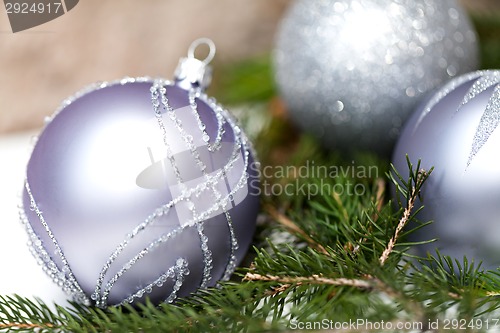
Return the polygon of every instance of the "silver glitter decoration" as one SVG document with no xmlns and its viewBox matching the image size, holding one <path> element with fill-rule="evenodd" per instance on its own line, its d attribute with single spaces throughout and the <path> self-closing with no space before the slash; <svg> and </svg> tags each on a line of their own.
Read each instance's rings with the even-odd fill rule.
<svg viewBox="0 0 500 333">
<path fill-rule="evenodd" d="M 498 165 L 498 153 L 500 146 L 499 126 L 500 122 L 500 70 L 485 70 L 465 74 L 452 80 L 432 96 L 429 102 L 422 104 L 407 122 L 395 149 L 393 163 L 400 174 L 404 175 L 408 173 L 406 154 L 414 164 L 421 159 L 421 168 L 428 170 L 433 166 L 434 170 L 424 185 L 422 193 L 423 202 L 416 206 L 424 205 L 418 216 L 419 221 L 433 221 L 433 223 L 410 235 L 411 240 L 419 242 L 436 238 L 436 242 L 416 246 L 421 256 L 428 252 L 434 253 L 435 249 L 462 262 L 464 256 L 476 262 L 483 261 L 482 267 L 488 269 L 497 269 L 500 265 L 500 204 L 500 169 Z"/>
<path fill-rule="evenodd" d="M 500 71 L 483 70 L 465 74 L 449 82 L 438 91 L 425 106 L 413 128 L 414 133 L 424 119 L 434 108 L 438 104 L 449 94 L 454 91 L 457 87 L 461 86 L 467 82 L 474 81 L 471 87 L 459 105 L 457 105 L 457 112 L 479 95 L 491 87 L 495 86 L 495 90 L 490 98 L 476 130 L 473 141 L 467 164 L 469 166 L 472 160 L 489 138 L 500 123 L 500 85 Z"/>
<path fill-rule="evenodd" d="M 390 152 L 403 124 L 413 109 L 426 93 L 454 77 L 477 68 L 478 62 L 477 38 L 467 15 L 455 0 L 328 0 L 322 1 L 296 0 L 283 19 L 277 39 L 274 57 L 278 87 L 287 105 L 293 120 L 301 127 L 319 137 L 327 147 L 351 151 L 359 149 L 373 150 L 382 153 Z"/>
<path fill-rule="evenodd" d="M 475 81 L 472 87 L 464 98 L 461 107 L 465 105 L 470 101 L 483 92 L 492 86 L 500 83 L 500 73 L 496 71 L 479 71 L 475 73 L 478 75 L 483 75 L 479 79 Z"/>
<path fill-rule="evenodd" d="M 72 272 L 68 262 L 64 254 L 55 237 L 46 222 L 41 211 L 38 206 L 34 198 L 28 183 L 26 181 L 25 188 L 30 200 L 30 205 L 29 209 L 35 212 L 46 231 L 49 237 L 53 243 L 56 249 L 55 255 L 59 257 L 63 265 L 62 269 L 59 269 L 49 253 L 45 249 L 42 242 L 33 230 L 24 212 L 22 203 L 20 206 L 20 219 L 27 231 L 29 238 L 28 245 L 32 253 L 44 270 L 52 279 L 56 284 L 63 288 L 65 292 L 72 295 L 74 300 L 85 305 L 90 305 L 90 301 L 78 284 Z"/>
<path fill-rule="evenodd" d="M 500 122 L 500 85 L 497 84 L 493 93 L 486 107 L 486 109 L 482 116 L 479 124 L 476 130 L 473 141 L 467 164 L 469 166 L 473 159 L 488 140 L 492 134 L 497 128 Z"/>
<path fill-rule="evenodd" d="M 423 111 L 414 125 L 413 132 L 418 127 L 423 120 L 439 102 L 451 92 L 455 90 L 459 86 L 469 81 L 471 81 L 479 77 L 484 72 L 480 71 L 475 71 L 477 72 L 468 73 L 448 82 L 440 89 L 436 92 L 425 106 Z M 464 99 L 463 104 L 466 102 L 467 96 Z M 458 113 L 458 106 L 457 111 Z"/>
</svg>

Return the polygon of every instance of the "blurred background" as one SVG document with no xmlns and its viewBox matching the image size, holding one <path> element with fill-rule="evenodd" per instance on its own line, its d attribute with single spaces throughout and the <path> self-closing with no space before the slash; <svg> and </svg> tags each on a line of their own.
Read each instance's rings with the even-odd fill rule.
<svg viewBox="0 0 500 333">
<path fill-rule="evenodd" d="M 117 79 L 127 76 L 159 76 L 171 79 L 179 58 L 185 56 L 191 42 L 200 37 L 210 37 L 218 48 L 216 59 L 217 63 L 227 63 L 269 52 L 278 21 L 288 2 L 283 0 L 219 0 L 215 1 L 155 0 L 142 1 L 140 6 L 136 0 L 105 1 L 99 0 L 84 0 L 66 14 L 52 21 L 34 28 L 13 34 L 4 10 L 0 14 L 0 133 L 36 127 L 40 127 L 44 116 L 52 113 L 62 100 L 90 83 Z"/>
<path fill-rule="evenodd" d="M 216 69 L 245 59 L 268 55 L 272 49 L 276 28 L 290 0 L 219 0 L 215 1 L 155 0 L 142 1 L 140 6 L 135 0 L 110 1 L 94 0 L 82 1 L 68 13 L 50 22 L 22 32 L 12 34 L 5 10 L 0 12 L 0 115 L 0 133 L 41 127 L 43 117 L 52 113 L 63 99 L 90 83 L 116 79 L 126 76 L 159 76 L 171 78 L 178 59 L 185 54 L 191 40 L 204 36 L 212 38 L 217 46 Z M 500 0 L 460 0 L 474 17 L 480 18 L 500 9 Z"/>
</svg>

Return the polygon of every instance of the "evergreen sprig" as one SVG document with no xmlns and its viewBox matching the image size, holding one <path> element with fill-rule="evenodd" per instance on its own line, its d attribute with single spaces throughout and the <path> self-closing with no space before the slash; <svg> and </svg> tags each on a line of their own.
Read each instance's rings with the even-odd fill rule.
<svg viewBox="0 0 500 333">
<path fill-rule="evenodd" d="M 229 66 L 215 77 L 225 77 L 216 83 L 214 93 L 223 103 L 236 104 L 244 102 L 258 103 L 261 107 L 254 110 L 264 122 L 259 124 L 257 132 L 249 133 L 254 140 L 262 164 L 275 167 L 310 168 L 337 166 L 346 169 L 356 166 L 377 167 L 377 174 L 345 173 L 329 177 L 314 175 L 299 177 L 291 171 L 284 176 L 262 179 L 270 185 L 286 186 L 297 195 L 290 196 L 285 193 L 262 196 L 263 209 L 250 268 L 240 268 L 231 282 L 221 283 L 219 287 L 201 291 L 174 304 L 127 306 L 109 308 L 105 310 L 75 304 L 65 307 L 19 296 L 0 295 L 0 331 L 33 332 L 262 332 L 286 331 L 302 328 L 336 328 L 335 324 L 364 321 L 365 326 L 348 326 L 346 331 L 369 331 L 368 323 L 391 323 L 383 331 L 450 331 L 462 329 L 470 331 L 500 330 L 498 319 L 500 304 L 500 271 L 485 271 L 480 264 L 465 258 L 460 261 L 435 253 L 422 258 L 414 255 L 411 250 L 417 243 L 408 241 L 408 234 L 429 225 L 431 221 L 418 221 L 416 214 L 422 208 L 415 205 L 419 192 L 432 170 L 422 170 L 408 161 L 408 174 L 403 176 L 389 168 L 388 162 L 364 153 L 349 159 L 323 149 L 310 137 L 298 133 L 287 120 L 280 103 L 276 100 L 269 57 Z M 474 22 L 480 35 L 483 68 L 499 68 L 500 40 L 495 32 L 500 25 L 500 15 L 492 14 L 488 16 L 474 16 Z M 330 190 L 355 185 L 365 190 L 353 195 Z M 323 186 L 325 190 L 315 194 L 300 192 L 300 186 Z M 391 202 L 387 191 L 391 188 L 398 192 L 396 202 Z M 403 329 L 395 327 L 399 323 L 413 324 Z M 332 325 L 316 327 L 316 323 Z M 450 319 L 446 328 L 444 319 Z"/>
<path fill-rule="evenodd" d="M 421 170 L 418 162 L 415 167 L 408 161 L 410 176 L 406 179 L 393 170 L 388 176 L 404 198 L 396 208 L 391 201 L 384 201 L 382 191 L 385 187 L 379 178 L 370 180 L 341 177 L 327 180 L 339 184 L 355 183 L 367 185 L 367 193 L 355 199 L 346 194 L 323 193 L 302 202 L 303 210 L 295 210 L 286 199 L 265 209 L 267 219 L 274 222 L 274 230 L 283 229 L 296 236 L 292 242 L 267 241 L 267 245 L 256 248 L 252 266 L 239 271 L 240 281 L 222 283 L 220 287 L 202 291 L 173 305 L 164 304 L 157 307 L 149 303 L 137 307 L 125 306 L 105 310 L 73 304 L 70 308 L 55 305 L 51 307 L 38 300 L 32 300 L 18 296 L 0 296 L 0 329 L 8 331 L 57 332 L 218 332 L 223 331 L 246 332 L 278 331 L 293 328 L 300 323 L 312 323 L 328 319 L 339 323 L 362 319 L 367 322 L 413 323 L 423 330 L 435 320 L 451 317 L 486 321 L 499 308 L 500 272 L 485 272 L 469 261 L 457 262 L 439 254 L 417 259 L 406 254 L 413 244 L 405 240 L 405 236 L 416 228 L 422 227 L 415 218 L 416 209 L 413 204 L 430 171 Z"/>
</svg>

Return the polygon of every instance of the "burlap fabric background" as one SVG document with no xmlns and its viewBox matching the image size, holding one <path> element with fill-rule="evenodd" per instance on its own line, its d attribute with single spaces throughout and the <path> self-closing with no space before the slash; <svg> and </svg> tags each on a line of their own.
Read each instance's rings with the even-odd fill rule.
<svg viewBox="0 0 500 333">
<path fill-rule="evenodd" d="M 184 55 L 191 41 L 202 36 L 211 37 L 218 46 L 217 62 L 231 61 L 268 52 L 272 48 L 275 30 L 280 18 L 290 1 L 286 0 L 147 0 L 143 1 L 131 0 L 82 0 L 75 8 L 61 17 L 30 30 L 12 34 L 5 10 L 0 12 L 0 133 L 33 128 L 41 126 L 43 117 L 51 114 L 63 99 L 86 85 L 97 81 L 117 79 L 126 76 L 160 76 L 171 78 L 179 57 Z M 471 11 L 488 11 L 495 8 L 500 10 L 500 0 L 461 0 Z"/>
</svg>

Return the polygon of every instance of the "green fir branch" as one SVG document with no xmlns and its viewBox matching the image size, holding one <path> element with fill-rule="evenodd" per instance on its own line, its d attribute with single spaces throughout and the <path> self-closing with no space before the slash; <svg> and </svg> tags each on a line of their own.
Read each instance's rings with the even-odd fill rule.
<svg viewBox="0 0 500 333">
<path fill-rule="evenodd" d="M 402 220 L 406 228 L 419 227 L 408 204 L 418 196 L 418 192 L 429 174 L 409 163 L 409 179 L 402 182 L 396 172 L 389 177 L 398 184 L 400 193 L 407 194 L 401 207 L 396 209 L 391 201 L 380 205 L 381 192 L 379 180 L 355 179 L 359 183 L 369 185 L 367 193 L 349 202 L 348 195 L 336 195 L 324 193 L 303 204 L 305 209 L 301 213 L 290 208 L 284 211 L 279 208 L 266 209 L 269 219 L 276 219 L 276 227 L 285 229 L 298 236 L 292 244 L 268 241 L 267 246 L 256 248 L 252 268 L 240 270 L 243 278 L 240 282 L 222 283 L 220 287 L 201 291 L 173 305 L 163 304 L 157 307 L 148 302 L 135 308 L 127 306 L 104 310 L 74 304 L 71 308 L 55 306 L 55 311 L 40 301 L 33 301 L 17 296 L 0 296 L 0 329 L 8 331 L 55 332 L 67 331 L 76 332 L 258 332 L 287 330 L 292 323 L 328 319 L 347 321 L 358 318 L 374 321 L 405 322 L 414 321 L 422 324 L 445 317 L 451 307 L 458 318 L 485 318 L 499 307 L 498 295 L 500 276 L 499 272 L 484 272 L 477 266 L 467 261 L 459 263 L 438 254 L 417 260 L 405 256 L 412 243 L 407 243 L 401 230 Z M 346 177 L 327 181 L 345 184 L 353 179 Z M 455 265 L 460 266 L 458 272 L 451 269 Z M 299 215 L 307 219 L 296 220 Z"/>
<path fill-rule="evenodd" d="M 459 261 L 437 253 L 423 258 L 412 254 L 412 246 L 434 241 L 410 242 L 408 235 L 429 225 L 432 221 L 418 221 L 418 211 L 425 208 L 414 206 L 419 194 L 432 170 L 422 170 L 408 161 L 408 173 L 402 176 L 389 167 L 389 163 L 370 154 L 360 153 L 351 159 L 334 152 L 326 152 L 312 137 L 300 133 L 289 121 L 281 103 L 276 99 L 269 56 L 228 66 L 217 75 L 220 79 L 214 83 L 214 95 L 223 103 L 235 104 L 259 103 L 258 114 L 245 115 L 249 119 L 261 116 L 265 121 L 258 131 L 251 134 L 262 164 L 276 170 L 281 167 L 288 167 L 290 172 L 263 176 L 262 184 L 286 187 L 296 195 L 281 193 L 262 196 L 263 209 L 253 251 L 248 259 L 254 263 L 248 268 L 240 268 L 231 281 L 222 283 L 218 287 L 200 291 L 173 304 L 126 306 L 101 309 L 75 304 L 65 307 L 19 296 L 0 295 L 0 332 L 265 332 L 288 331 L 294 328 L 293 323 L 311 323 L 323 320 L 346 322 L 359 319 L 379 323 L 383 321 L 391 323 L 412 322 L 419 324 L 413 331 L 445 331 L 443 327 L 437 329 L 431 324 L 450 317 L 484 325 L 468 326 L 468 331 L 486 331 L 486 324 L 492 329 L 500 329 L 497 321 L 500 305 L 500 270 L 486 271 L 478 264 L 466 258 Z M 483 67 L 500 67 L 498 55 L 500 18 L 496 13 L 488 16 L 474 16 L 474 23 L 480 35 Z M 373 167 L 378 171 L 374 174 L 350 172 L 325 175 L 310 174 L 320 167 L 348 170 Z M 333 190 L 358 186 L 365 190 L 354 194 Z M 395 201 L 389 200 L 392 187 L 398 194 Z M 298 174 L 301 169 L 309 173 L 305 178 Z M 350 331 L 369 331 L 365 326 Z M 319 192 L 300 190 L 322 188 Z"/>
</svg>

